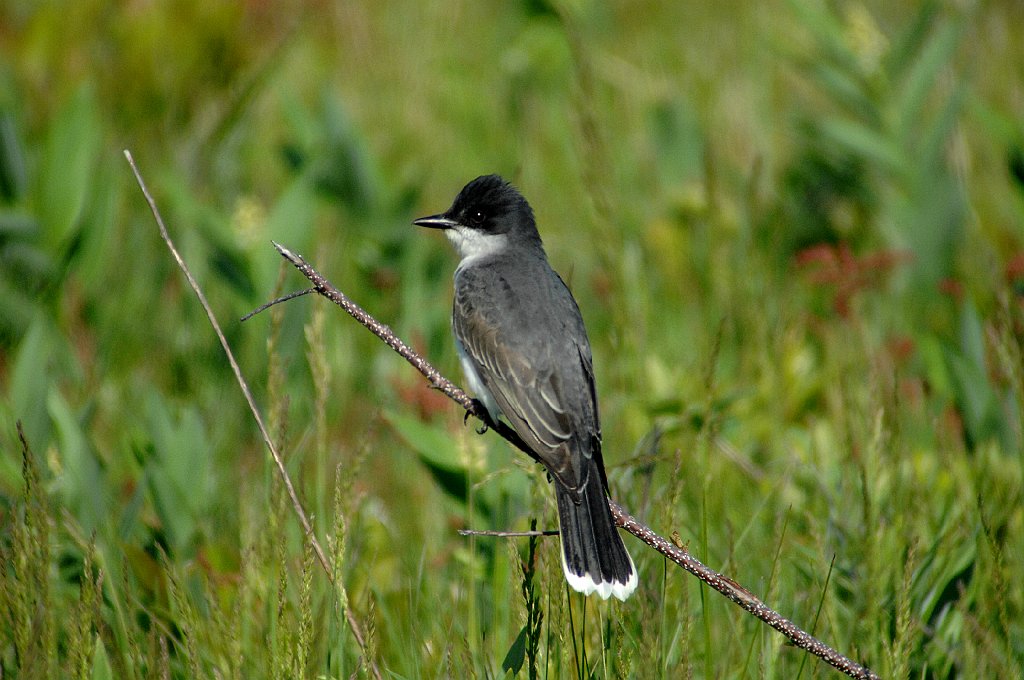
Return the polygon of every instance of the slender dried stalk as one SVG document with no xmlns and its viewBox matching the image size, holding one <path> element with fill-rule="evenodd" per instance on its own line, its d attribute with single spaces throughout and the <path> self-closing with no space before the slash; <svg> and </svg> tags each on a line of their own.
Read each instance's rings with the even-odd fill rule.
<svg viewBox="0 0 1024 680">
<path fill-rule="evenodd" d="M 334 577 L 331 567 L 317 539 L 310 521 L 304 510 L 281 456 L 271 437 L 246 381 L 215 316 L 205 296 L 171 238 L 160 213 L 142 177 L 130 152 L 125 149 L 124 154 L 153 215 L 162 238 L 201 304 L 222 347 L 267 448 L 271 453 L 295 512 L 312 546 L 318 560 L 329 580 L 333 583 Z M 364 633 L 351 610 L 346 609 L 346 619 L 354 638 L 365 656 L 366 649 Z M 382 680 L 381 674 L 373 659 L 368 659 L 372 671 L 377 680 Z"/>
</svg>

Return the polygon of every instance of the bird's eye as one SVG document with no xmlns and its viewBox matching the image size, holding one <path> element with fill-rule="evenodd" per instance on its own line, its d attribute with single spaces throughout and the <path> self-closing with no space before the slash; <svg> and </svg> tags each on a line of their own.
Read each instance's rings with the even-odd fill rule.
<svg viewBox="0 0 1024 680">
<path fill-rule="evenodd" d="M 486 216 L 482 211 L 478 210 L 470 211 L 469 219 L 470 225 L 475 227 L 479 227 L 485 222 Z"/>
</svg>

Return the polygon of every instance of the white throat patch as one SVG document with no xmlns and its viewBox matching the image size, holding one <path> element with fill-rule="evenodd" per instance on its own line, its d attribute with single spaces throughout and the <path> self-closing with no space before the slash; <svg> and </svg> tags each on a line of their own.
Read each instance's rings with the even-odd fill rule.
<svg viewBox="0 0 1024 680">
<path fill-rule="evenodd" d="M 445 230 L 445 234 L 454 246 L 462 259 L 459 265 L 460 269 L 475 260 L 495 254 L 503 250 L 507 245 L 507 236 L 503 234 L 488 234 L 460 225 Z"/>
</svg>

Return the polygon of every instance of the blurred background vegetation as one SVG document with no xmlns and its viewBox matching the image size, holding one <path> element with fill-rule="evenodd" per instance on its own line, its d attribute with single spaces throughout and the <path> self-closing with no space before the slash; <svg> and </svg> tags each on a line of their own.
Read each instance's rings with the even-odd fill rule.
<svg viewBox="0 0 1024 680">
<path fill-rule="evenodd" d="M 458 379 L 448 325 L 453 254 L 438 235 L 414 231 L 410 219 L 444 209 L 465 180 L 496 171 L 515 181 L 535 207 L 550 256 L 578 297 L 594 346 L 609 471 L 614 497 L 665 535 L 677 530 L 694 554 L 751 588 L 779 611 L 888 678 L 1015 677 L 1024 661 L 1024 444 L 1024 40 L 1024 6 L 1011 0 L 719 3 L 599 2 L 263 2 L 6 0 L 0 7 L 0 667 L 3 677 L 352 677 L 495 677 L 512 672 L 553 677 L 826 677 L 831 672 L 628 537 L 643 578 L 628 603 L 586 601 L 565 591 L 554 540 L 541 541 L 532 562 L 526 540 L 460 538 L 456 528 L 521 529 L 555 523 L 544 472 L 493 436 L 480 437 L 402 361 L 323 299 L 303 298 L 240 325 L 237 318 L 302 278 L 282 269 L 271 238 L 306 256 L 346 292 Z M 313 558 L 206 319 L 165 249 L 120 151 L 131 149 L 265 410 L 339 580 L 333 588 Z"/>
</svg>

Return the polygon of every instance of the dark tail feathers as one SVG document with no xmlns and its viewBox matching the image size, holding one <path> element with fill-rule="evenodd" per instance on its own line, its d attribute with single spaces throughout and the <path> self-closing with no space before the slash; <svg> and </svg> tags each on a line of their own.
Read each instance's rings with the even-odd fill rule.
<svg viewBox="0 0 1024 680">
<path fill-rule="evenodd" d="M 580 494 L 581 503 L 575 504 L 571 494 L 555 481 L 556 495 L 559 517 L 563 569 L 570 587 L 587 595 L 597 593 L 603 600 L 612 595 L 623 601 L 635 590 L 638 581 L 636 568 L 620 537 L 610 510 L 601 474 L 593 462 L 588 481 Z"/>
</svg>

